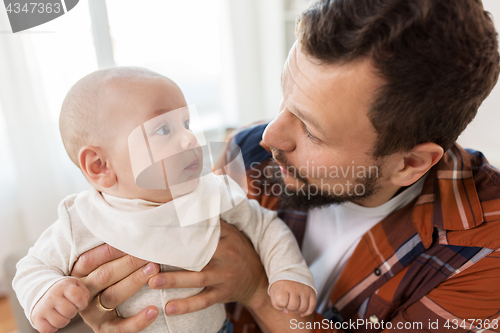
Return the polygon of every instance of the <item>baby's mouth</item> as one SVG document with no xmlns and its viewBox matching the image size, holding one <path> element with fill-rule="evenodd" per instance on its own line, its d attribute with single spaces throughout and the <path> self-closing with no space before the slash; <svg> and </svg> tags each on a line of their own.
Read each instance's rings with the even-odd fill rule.
<svg viewBox="0 0 500 333">
<path fill-rule="evenodd" d="M 197 158 L 193 160 L 193 162 L 186 167 L 185 170 L 193 171 L 197 171 L 199 168 L 199 159 Z"/>
</svg>

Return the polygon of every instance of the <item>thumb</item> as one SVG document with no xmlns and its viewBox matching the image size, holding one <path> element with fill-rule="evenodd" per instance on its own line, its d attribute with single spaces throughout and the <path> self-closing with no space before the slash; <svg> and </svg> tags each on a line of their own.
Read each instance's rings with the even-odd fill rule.
<svg viewBox="0 0 500 333">
<path fill-rule="evenodd" d="M 146 328 L 153 323 L 153 322 L 157 317 L 159 313 L 157 308 L 153 306 L 149 306 L 134 316 L 126 319 L 117 318 L 108 322 L 105 322 L 102 326 L 101 332 L 112 332 L 133 333 L 137 333 L 142 331 Z"/>
</svg>

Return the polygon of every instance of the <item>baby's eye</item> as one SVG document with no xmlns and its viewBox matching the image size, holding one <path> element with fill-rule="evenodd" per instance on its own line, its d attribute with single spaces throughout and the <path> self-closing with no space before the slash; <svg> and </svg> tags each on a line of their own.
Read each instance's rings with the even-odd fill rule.
<svg viewBox="0 0 500 333">
<path fill-rule="evenodd" d="M 190 120 L 189 119 L 184 122 L 184 127 L 187 129 L 189 129 L 190 124 Z"/>
<path fill-rule="evenodd" d="M 167 125 L 163 125 L 162 127 L 155 132 L 155 134 L 164 135 L 168 135 L 170 132 L 170 130 Z"/>
</svg>

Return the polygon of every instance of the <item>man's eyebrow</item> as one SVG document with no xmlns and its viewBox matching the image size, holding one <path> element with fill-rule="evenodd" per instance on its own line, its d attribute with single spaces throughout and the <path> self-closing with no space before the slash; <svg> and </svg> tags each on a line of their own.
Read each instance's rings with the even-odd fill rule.
<svg viewBox="0 0 500 333">
<path fill-rule="evenodd" d="M 323 136 L 323 137 L 328 138 L 328 137 L 323 129 L 315 119 L 306 114 L 302 112 L 297 108 L 293 106 L 289 106 L 288 108 L 299 118 L 304 121 L 310 124 L 320 132 Z"/>
</svg>

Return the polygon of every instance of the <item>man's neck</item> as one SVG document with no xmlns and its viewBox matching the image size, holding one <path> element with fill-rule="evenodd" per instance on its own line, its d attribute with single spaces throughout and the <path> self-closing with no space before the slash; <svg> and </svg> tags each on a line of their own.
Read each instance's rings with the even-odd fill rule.
<svg viewBox="0 0 500 333">
<path fill-rule="evenodd" d="M 407 189 L 407 187 L 396 186 L 392 184 L 388 184 L 381 188 L 373 195 L 365 199 L 355 202 L 357 204 L 366 207 L 377 207 L 385 203 L 393 198 L 393 197 Z"/>
</svg>

